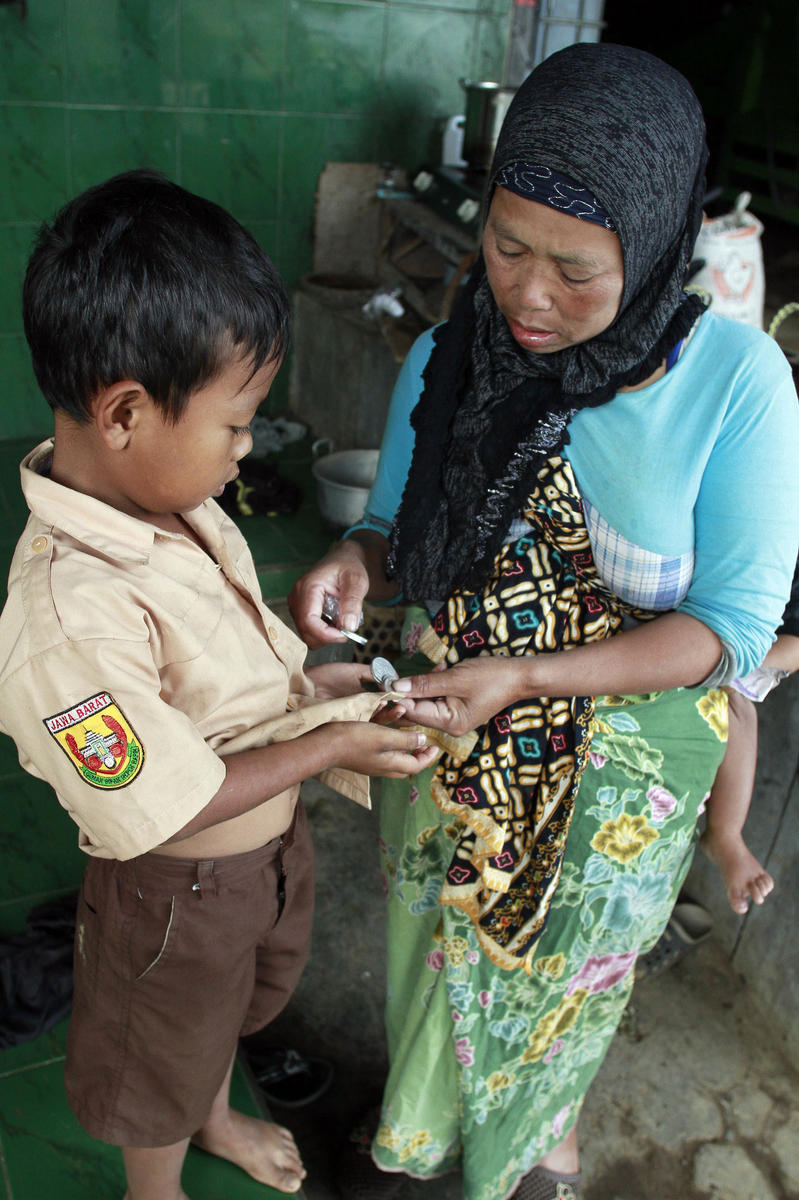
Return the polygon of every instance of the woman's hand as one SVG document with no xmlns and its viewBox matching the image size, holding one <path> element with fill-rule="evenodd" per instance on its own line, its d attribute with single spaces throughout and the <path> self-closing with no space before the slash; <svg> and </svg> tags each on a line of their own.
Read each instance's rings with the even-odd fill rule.
<svg viewBox="0 0 799 1200">
<path fill-rule="evenodd" d="M 335 545 L 323 559 L 296 582 L 287 600 L 299 634 L 307 644 L 313 648 L 332 643 L 342 643 L 347 641 L 340 632 L 341 627 L 355 632 L 361 620 L 363 601 L 369 589 L 369 574 L 360 544 L 352 538 Z M 337 628 L 321 618 L 325 594 L 332 595 L 338 603 Z"/>
<path fill-rule="evenodd" d="M 394 690 L 402 694 L 406 719 L 433 728 L 442 730 L 457 736 L 475 729 L 524 696 L 524 663 L 520 659 L 482 656 L 465 660 L 449 668 L 441 663 L 429 673 L 399 680 L 394 685 Z"/>
<path fill-rule="evenodd" d="M 386 578 L 385 567 L 389 543 L 385 537 L 373 530 L 363 529 L 355 531 L 344 540 L 334 545 L 325 557 L 297 582 L 289 596 L 289 605 L 300 636 L 313 648 L 330 643 L 340 643 L 345 640 L 338 631 L 345 629 L 355 632 L 361 622 L 363 602 L 366 597 L 375 601 L 390 601 L 397 595 L 397 583 Z M 338 605 L 338 616 L 334 625 L 323 620 L 321 615 L 325 594 L 333 596 Z"/>
</svg>

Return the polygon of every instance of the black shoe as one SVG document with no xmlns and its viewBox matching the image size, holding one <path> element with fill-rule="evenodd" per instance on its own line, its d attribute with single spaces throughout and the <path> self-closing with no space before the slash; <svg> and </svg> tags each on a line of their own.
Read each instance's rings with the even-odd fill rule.
<svg viewBox="0 0 799 1200">
<path fill-rule="evenodd" d="M 321 1058 L 306 1058 L 293 1049 L 279 1046 L 246 1048 L 245 1052 L 260 1090 L 268 1102 L 281 1107 L 296 1108 L 309 1104 L 321 1097 L 331 1084 L 333 1076 L 333 1065 Z"/>
</svg>

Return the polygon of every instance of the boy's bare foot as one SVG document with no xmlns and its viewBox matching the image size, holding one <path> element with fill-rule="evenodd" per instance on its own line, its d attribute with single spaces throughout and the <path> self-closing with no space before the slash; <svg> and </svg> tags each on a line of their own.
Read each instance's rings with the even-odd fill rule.
<svg viewBox="0 0 799 1200">
<path fill-rule="evenodd" d="M 774 880 L 746 846 L 740 834 L 721 836 L 709 830 L 701 838 L 700 843 L 704 851 L 720 870 L 732 909 L 737 913 L 744 914 L 749 910 L 749 897 L 756 905 L 761 905 L 774 887 Z"/>
<path fill-rule="evenodd" d="M 189 1200 L 189 1197 L 180 1189 L 176 1196 L 174 1200 Z M 123 1200 L 133 1200 L 130 1191 L 126 1191 L 122 1199 Z"/>
<path fill-rule="evenodd" d="M 299 1190 L 306 1175 L 297 1147 L 290 1130 L 228 1108 L 226 1116 L 209 1118 L 203 1126 L 191 1139 L 192 1143 L 205 1151 L 233 1162 L 259 1182 L 285 1192 L 295 1192 Z"/>
</svg>

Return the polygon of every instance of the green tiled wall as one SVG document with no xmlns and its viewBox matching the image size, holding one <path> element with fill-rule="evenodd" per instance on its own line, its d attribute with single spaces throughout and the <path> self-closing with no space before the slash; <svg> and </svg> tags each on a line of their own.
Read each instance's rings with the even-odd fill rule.
<svg viewBox="0 0 799 1200">
<path fill-rule="evenodd" d="M 0 438 L 37 436 L 50 431 L 50 416 L 29 367 L 20 314 L 20 287 L 26 258 L 37 224 L 78 191 L 120 170 L 143 165 L 159 168 L 176 181 L 226 206 L 249 227 L 280 268 L 289 288 L 311 267 L 314 189 L 326 161 L 392 161 L 410 169 L 437 156 L 444 117 L 464 109 L 460 77 L 501 78 L 513 0 L 158 0 L 32 0 L 22 21 L 18 4 L 0 6 L 0 424 Z M 284 369 L 276 384 L 274 405 L 284 400 L 288 374 Z"/>
</svg>

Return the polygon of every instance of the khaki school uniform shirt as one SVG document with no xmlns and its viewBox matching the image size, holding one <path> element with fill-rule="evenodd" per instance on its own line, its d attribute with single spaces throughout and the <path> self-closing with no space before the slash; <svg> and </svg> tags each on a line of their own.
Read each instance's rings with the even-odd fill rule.
<svg viewBox="0 0 799 1200">
<path fill-rule="evenodd" d="M 222 756 L 294 737 L 328 720 L 369 719 L 382 697 L 370 693 L 318 703 L 302 667 L 306 651 L 302 642 L 263 604 L 252 556 L 241 533 L 212 500 L 185 516 L 209 552 L 187 537 L 165 531 L 48 479 L 52 441 L 37 447 L 21 464 L 22 486 L 31 514 L 12 561 L 7 603 L 0 618 L 0 728 L 16 741 L 22 768 L 52 784 L 60 802 L 79 826 L 79 845 L 89 855 L 125 859 L 153 849 L 173 836 L 212 799 L 226 777 Z M 248 849 L 267 805 L 169 847 L 198 848 L 198 858 Z M 319 777 L 368 806 L 368 779 L 336 768 Z M 298 788 L 268 800 L 271 814 L 285 813 L 279 833 L 288 825 Z"/>
</svg>

